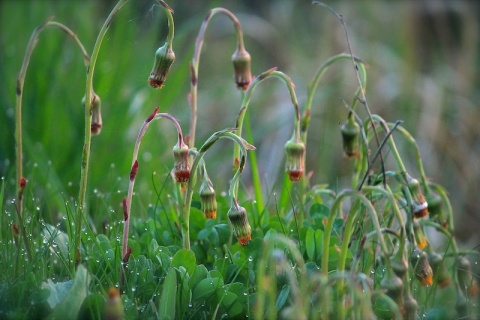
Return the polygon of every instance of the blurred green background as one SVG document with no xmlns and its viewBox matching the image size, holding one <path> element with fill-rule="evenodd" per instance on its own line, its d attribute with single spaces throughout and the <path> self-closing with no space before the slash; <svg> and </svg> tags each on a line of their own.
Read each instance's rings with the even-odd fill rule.
<svg viewBox="0 0 480 320">
<path fill-rule="evenodd" d="M 429 179 L 447 187 L 456 215 L 457 237 L 473 247 L 480 239 L 477 231 L 480 226 L 480 125 L 479 99 L 480 95 L 480 5 L 474 1 L 325 1 L 345 17 L 354 53 L 368 65 L 367 99 L 372 110 L 389 121 L 404 120 L 403 124 L 418 140 Z M 332 55 L 347 51 L 344 30 L 329 11 L 306 1 L 168 1 L 175 11 L 176 33 L 174 46 L 176 61 L 162 90 L 155 90 L 146 85 L 155 51 L 165 40 L 167 31 L 165 14 L 152 1 L 138 0 L 128 2 L 110 27 L 101 49 L 94 79 L 94 88 L 102 99 L 103 129 L 101 135 L 93 138 L 89 190 L 91 215 L 98 219 L 121 219 L 121 200 L 125 196 L 134 142 L 141 124 L 155 106 L 179 119 L 186 134 L 189 122 L 189 63 L 193 53 L 194 41 L 203 18 L 210 8 L 222 6 L 236 14 L 243 26 L 246 46 L 252 57 L 252 72 L 256 74 L 275 66 L 289 75 L 295 84 L 300 105 L 304 105 L 307 86 L 320 64 Z M 77 199 L 84 122 L 81 102 L 85 88 L 85 69 L 79 50 L 71 39 L 57 29 L 49 28 L 41 34 L 27 73 L 23 97 L 25 173 L 29 181 L 27 204 L 53 219 L 64 214 L 64 202 Z M 50 16 L 74 30 L 90 54 L 99 30 L 115 1 L 0 1 L 0 176 L 6 177 L 9 199 L 13 198 L 15 168 L 14 123 L 15 85 L 27 43 L 34 28 Z M 327 183 L 334 189 L 348 188 L 351 163 L 342 156 L 339 125 L 348 115 L 339 98 L 351 101 L 357 84 L 350 63 L 342 62 L 329 70 L 321 82 L 314 102 L 307 154 L 307 170 L 312 172 L 311 184 Z M 240 103 L 240 95 L 234 85 L 230 58 L 235 48 L 235 40 L 230 22 L 225 17 L 216 17 L 208 30 L 200 61 L 197 147 L 214 131 L 234 126 Z M 287 92 L 279 81 L 271 80 L 257 87 L 249 109 L 261 175 L 266 194 L 271 198 L 283 169 L 283 145 L 292 133 L 293 112 Z M 154 190 L 167 181 L 166 193 L 174 192 L 166 178 L 173 163 L 171 149 L 175 142 L 175 131 L 170 123 L 160 120 L 152 126 L 142 143 L 135 201 L 138 210 L 155 201 Z M 206 156 L 207 166 L 218 191 L 225 190 L 231 175 L 231 143 L 222 143 Z M 397 140 L 410 172 L 417 175 L 413 155 L 399 136 Z M 250 183 L 247 175 L 241 179 L 247 192 Z M 13 210 L 10 203 L 5 210 Z"/>
</svg>

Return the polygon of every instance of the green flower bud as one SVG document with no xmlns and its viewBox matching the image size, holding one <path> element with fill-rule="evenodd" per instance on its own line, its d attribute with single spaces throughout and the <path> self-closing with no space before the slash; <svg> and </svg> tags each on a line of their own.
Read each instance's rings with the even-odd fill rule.
<svg viewBox="0 0 480 320">
<path fill-rule="evenodd" d="M 387 270 L 385 275 L 380 283 L 380 288 L 392 299 L 399 305 L 403 305 L 403 283 L 401 279 L 396 274 L 391 271 Z"/>
<path fill-rule="evenodd" d="M 123 320 L 125 316 L 123 307 L 119 292 L 117 288 L 110 288 L 108 291 L 108 298 L 104 306 L 104 315 L 103 319 L 108 320 Z"/>
<path fill-rule="evenodd" d="M 414 235 L 416 242 L 418 248 L 422 250 L 428 245 L 428 240 L 423 230 L 422 226 L 418 221 L 414 220 L 413 223 L 413 227 Z"/>
<path fill-rule="evenodd" d="M 246 90 L 252 80 L 251 69 L 251 58 L 249 53 L 242 47 L 236 50 L 232 56 L 232 60 L 234 68 L 234 77 L 236 84 L 239 89 Z"/>
<path fill-rule="evenodd" d="M 171 66 L 175 59 L 175 55 L 174 51 L 166 44 L 161 47 L 156 51 L 154 65 L 149 77 L 148 81 L 150 86 L 154 88 L 161 88 L 167 76 Z"/>
<path fill-rule="evenodd" d="M 457 262 L 457 272 L 459 285 L 465 295 L 472 297 L 477 295 L 478 291 L 478 285 L 476 280 L 473 276 L 470 263 L 466 257 L 462 256 L 463 257 L 458 257 Z"/>
<path fill-rule="evenodd" d="M 403 256 L 403 255 L 397 252 L 394 257 L 390 260 L 392 268 L 394 272 L 399 278 L 403 278 L 403 277 L 406 273 L 408 269 L 408 262 Z"/>
<path fill-rule="evenodd" d="M 341 129 L 342 138 L 343 144 L 343 149 L 345 154 L 347 158 L 357 157 L 359 154 L 359 139 L 358 139 L 360 132 L 360 127 L 354 120 L 353 116 L 349 116 L 349 118 L 342 124 Z"/>
<path fill-rule="evenodd" d="M 430 219 L 432 219 L 436 221 L 446 229 L 448 226 L 448 218 L 444 209 L 442 199 L 439 194 L 433 191 L 431 191 L 427 194 L 426 199 L 428 204 L 428 208 Z"/>
<path fill-rule="evenodd" d="M 420 185 L 417 179 L 411 177 L 407 174 L 406 178 L 409 190 L 412 196 L 413 200 L 413 213 L 415 218 L 420 218 L 425 217 L 428 213 L 428 205 L 426 200 L 421 190 Z"/>
<path fill-rule="evenodd" d="M 180 183 L 184 183 L 188 182 L 190 175 L 189 154 L 189 150 L 187 145 L 181 141 L 173 147 L 174 161 L 174 174 L 176 181 Z"/>
<path fill-rule="evenodd" d="M 412 265 L 414 269 L 414 273 L 416 277 L 420 282 L 423 286 L 432 285 L 433 281 L 433 272 L 431 267 L 428 261 L 428 257 L 425 251 L 421 251 L 419 248 L 415 248 L 410 258 Z"/>
<path fill-rule="evenodd" d="M 378 319 L 396 319 L 395 315 L 400 313 L 400 307 L 395 300 L 390 297 L 389 295 L 382 292 L 376 292 L 372 293 L 372 304 L 373 310 Z"/>
<path fill-rule="evenodd" d="M 450 276 L 444 262 L 443 256 L 439 254 L 434 251 L 430 251 L 428 254 L 428 260 L 432 268 L 435 277 L 434 277 L 437 282 L 441 288 L 443 288 L 447 287 L 450 283 Z"/>
<path fill-rule="evenodd" d="M 249 224 L 246 209 L 242 207 L 235 203 L 229 210 L 227 215 L 229 219 L 232 224 L 234 231 L 234 233 L 240 245 L 245 246 L 251 239 L 251 227 Z"/>
<path fill-rule="evenodd" d="M 202 211 L 203 211 L 207 219 L 215 219 L 217 211 L 217 204 L 215 191 L 210 181 L 204 180 L 201 185 L 199 190 Z"/>
<path fill-rule="evenodd" d="M 285 167 L 291 181 L 295 182 L 299 181 L 304 171 L 305 163 L 305 154 L 306 150 L 305 145 L 300 139 L 293 138 L 285 144 L 286 156 L 286 165 Z"/>
</svg>

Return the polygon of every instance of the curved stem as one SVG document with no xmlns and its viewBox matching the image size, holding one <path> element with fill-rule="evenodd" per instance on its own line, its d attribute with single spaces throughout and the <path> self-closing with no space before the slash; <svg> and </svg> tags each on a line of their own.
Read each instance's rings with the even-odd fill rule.
<svg viewBox="0 0 480 320">
<path fill-rule="evenodd" d="M 131 211 L 131 205 L 136 174 L 138 169 L 138 154 L 142 138 L 145 134 L 151 122 L 151 121 L 162 118 L 165 118 L 171 121 L 174 125 L 177 131 L 180 144 L 183 144 L 183 137 L 181 128 L 178 122 L 174 117 L 167 113 L 157 113 L 158 106 L 154 111 L 144 122 L 137 136 L 133 153 L 132 165 L 131 169 L 128 189 L 127 196 L 124 201 L 124 228 L 122 250 L 122 259 L 125 259 L 127 254 L 128 248 L 128 239 Z"/>
<path fill-rule="evenodd" d="M 232 20 L 235 29 L 237 41 L 237 49 L 244 49 L 243 34 L 241 26 L 239 21 L 233 13 L 226 9 L 222 8 L 214 8 L 209 11 L 203 21 L 195 42 L 195 47 L 193 56 L 190 67 L 191 77 L 190 108 L 191 106 L 190 128 L 189 133 L 188 144 L 189 148 L 194 148 L 195 144 L 195 138 L 197 115 L 197 100 L 198 78 L 198 71 L 200 59 L 200 55 L 204 40 L 206 30 L 213 16 L 220 13 L 225 15 Z"/>
<path fill-rule="evenodd" d="M 22 105 L 24 84 L 29 63 L 34 49 L 39 40 L 38 38 L 40 34 L 46 27 L 50 26 L 59 28 L 73 38 L 78 45 L 81 51 L 86 65 L 90 62 L 90 58 L 81 42 L 73 31 L 64 25 L 56 21 L 52 21 L 53 17 L 50 17 L 33 31 L 28 43 L 20 71 L 17 77 L 16 90 L 16 103 L 15 107 L 16 121 L 15 133 L 16 149 L 16 163 L 17 207 L 17 213 L 22 234 L 22 237 L 25 243 L 27 255 L 31 260 L 31 254 L 26 236 L 22 218 L 23 206 L 23 190 L 26 181 L 23 176 L 23 149 L 22 126 Z"/>
<path fill-rule="evenodd" d="M 93 86 L 93 77 L 96 63 L 102 42 L 105 35 L 114 18 L 122 7 L 128 0 L 119 0 L 107 18 L 99 33 L 93 49 L 90 62 L 87 68 L 85 99 L 85 135 L 82 156 L 80 186 L 76 214 L 76 232 L 74 244 L 72 252 L 72 259 L 77 266 L 80 261 L 80 249 L 82 224 L 85 211 L 85 201 L 87 188 L 88 174 L 90 158 L 91 136 L 91 114 Z"/>
<path fill-rule="evenodd" d="M 173 10 L 165 1 L 161 0 L 156 0 L 165 10 L 167 16 L 168 22 L 168 29 L 169 31 L 167 37 L 167 45 L 168 49 L 172 49 L 174 36 L 174 27 Z"/>
</svg>

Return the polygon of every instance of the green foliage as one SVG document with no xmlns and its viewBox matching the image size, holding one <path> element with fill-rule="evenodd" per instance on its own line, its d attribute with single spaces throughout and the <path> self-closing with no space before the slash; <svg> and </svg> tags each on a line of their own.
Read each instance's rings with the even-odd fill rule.
<svg viewBox="0 0 480 320">
<path fill-rule="evenodd" d="M 150 38 L 154 28 L 148 25 L 140 37 L 129 28 L 129 14 L 138 18 L 134 5 L 127 6 L 115 18 L 98 58 L 99 63 L 94 85 L 104 104 L 105 127 L 93 143 L 91 156 L 82 156 L 82 107 L 67 112 L 61 108 L 31 108 L 34 103 L 80 105 L 85 70 L 69 61 L 77 56 L 61 40 L 41 36 L 25 89 L 25 161 L 27 184 L 19 187 L 12 169 L 0 167 L 0 173 L 5 172 L 0 191 L 0 319 L 50 318 L 87 319 L 246 319 L 328 319 L 333 318 L 380 319 L 425 317 L 430 319 L 472 316 L 479 311 L 475 303 L 478 287 L 474 269 L 465 257 L 476 258 L 477 252 L 460 250 L 454 238 L 453 210 L 446 192 L 441 186 L 430 182 L 425 172 L 418 144 L 406 129 L 371 113 L 366 98 L 366 70 L 363 62 L 350 53 L 332 56 L 321 67 L 308 87 L 306 102 L 299 106 L 292 79 L 276 69 L 269 69 L 256 78 L 250 79 L 250 62 L 241 80 L 255 84 L 242 83 L 241 112 L 229 123 L 241 128 L 255 85 L 270 77 L 280 78 L 288 89 L 289 99 L 281 95 L 272 98 L 267 88 L 256 90 L 273 100 L 282 99 L 294 104 L 293 141 L 301 146 L 295 156 L 294 166 L 288 163 L 291 181 L 283 174 L 273 178 L 279 195 L 262 185 L 261 165 L 256 156 L 248 158 L 254 151 L 253 138 L 260 149 L 268 134 L 254 135 L 255 129 L 245 116 L 247 143 L 241 130 L 214 128 L 216 122 L 211 120 L 199 130 L 203 147 L 183 145 L 180 124 L 175 118 L 188 119 L 176 106 L 188 90 L 187 84 L 192 83 L 189 102 L 196 105 L 197 80 L 199 59 L 193 61 L 191 73 L 185 51 L 190 53 L 190 23 L 178 27 L 173 47 L 177 49 L 177 57 L 160 94 L 151 93 L 137 83 L 146 83 L 151 60 L 145 53 L 155 47 Z M 310 126 L 313 97 L 321 76 L 339 60 L 346 60 L 359 80 L 345 115 L 356 129 L 348 138 L 349 162 L 344 169 L 350 188 L 313 185 L 316 177 L 306 176 L 311 163 L 303 157 L 317 147 L 306 137 Z M 211 171 L 214 185 L 219 180 L 216 217 L 208 219 L 202 210 L 198 193 L 200 181 L 208 178 L 207 170 Z M 79 189 L 72 163 L 89 163 L 92 189 L 87 191 L 85 208 L 73 198 Z M 171 151 L 176 137 L 182 147 L 182 178 L 179 185 L 170 175 L 175 164 Z M 156 116 L 168 117 L 176 127 L 177 133 L 168 132 L 170 124 L 161 126 L 154 135 L 145 131 Z M 102 25 L 80 15 L 72 21 L 82 21 L 77 35 L 92 34 Z M 415 156 L 414 166 L 404 161 L 404 152 L 397 149 L 397 140 L 405 141 Z M 435 214 L 428 219 L 414 214 L 428 211 L 427 199 L 436 199 Z M 126 49 L 124 38 L 135 42 L 135 47 L 144 48 L 135 57 Z M 87 2 L 82 11 L 93 17 L 97 15 L 96 6 Z M 46 56 L 59 65 L 47 70 L 40 62 Z M 221 145 L 220 138 L 228 138 L 235 143 L 235 151 Z M 131 165 L 132 133 L 140 127 Z M 40 75 L 49 72 L 57 77 L 56 84 L 46 82 Z M 133 78 L 124 79 L 130 62 L 136 69 Z M 221 170 L 220 165 L 233 159 L 235 169 Z M 418 172 L 414 190 L 409 185 L 411 171 Z M 324 153 L 343 153 L 340 143 Z M 215 10 L 230 17 L 237 29 L 240 23 L 223 9 Z M 53 150 L 46 142 L 64 137 Z M 101 160 L 111 163 L 109 170 L 95 164 Z M 252 186 L 242 177 L 251 169 Z M 433 243 L 431 235 L 445 238 L 444 243 Z M 215 88 L 199 87 L 199 92 L 213 93 Z M 427 255 L 436 257 L 435 266 L 430 267 Z M 233 209 L 238 214 L 233 221 L 227 214 Z M 195 19 L 205 24 L 213 15 Z M 426 240 L 421 243 L 416 238 L 421 231 Z M 244 50 L 244 41 L 237 38 L 239 49 Z M 159 103 L 162 107 L 152 112 L 150 107 Z M 71 85 L 72 90 L 60 89 L 60 85 Z M 140 141 L 144 136 L 145 141 L 139 154 Z M 92 44 L 95 39 L 90 35 L 86 39 Z M 319 167 L 321 156 L 312 166 Z M 243 233 L 233 232 L 239 225 Z M 138 62 L 149 60 L 148 67 Z M 286 159 L 277 159 L 282 167 Z"/>
</svg>

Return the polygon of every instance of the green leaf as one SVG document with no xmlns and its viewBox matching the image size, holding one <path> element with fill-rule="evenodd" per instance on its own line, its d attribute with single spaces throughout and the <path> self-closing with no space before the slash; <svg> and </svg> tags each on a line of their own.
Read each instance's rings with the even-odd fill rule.
<svg viewBox="0 0 480 320">
<path fill-rule="evenodd" d="M 323 204 L 319 203 L 314 203 L 311 207 L 309 211 L 309 213 L 310 217 L 314 220 L 321 220 L 328 217 L 330 213 L 330 208 Z"/>
<path fill-rule="evenodd" d="M 196 301 L 207 298 L 215 293 L 215 291 L 223 285 L 223 280 L 220 278 L 208 278 L 201 280 L 193 290 L 192 297 L 192 299 Z"/>
<path fill-rule="evenodd" d="M 194 290 L 197 284 L 202 280 L 207 278 L 208 272 L 205 266 L 203 265 L 197 265 L 194 272 L 191 276 L 189 282 L 189 287 L 193 290 Z"/>
<path fill-rule="evenodd" d="M 177 281 L 177 274 L 175 268 L 170 268 L 164 282 L 159 304 L 159 311 L 158 315 L 159 319 L 175 319 L 176 303 Z"/>
<path fill-rule="evenodd" d="M 312 261 L 315 261 L 316 256 L 315 255 L 315 231 L 311 228 L 309 228 L 306 233 L 305 242 L 306 250 L 308 258 Z"/>
<path fill-rule="evenodd" d="M 87 270 L 83 265 L 79 265 L 77 269 L 73 283 L 67 294 L 63 295 L 64 299 L 59 302 L 54 309 L 50 319 L 76 319 L 81 306 L 87 294 L 88 286 L 90 281 Z"/>
<path fill-rule="evenodd" d="M 230 226 L 229 228 L 228 224 L 218 224 L 214 226 L 214 228 L 218 235 L 218 243 L 214 243 L 218 246 L 222 246 L 228 242 L 230 237 Z"/>
<path fill-rule="evenodd" d="M 43 235 L 46 241 L 50 244 L 50 248 L 53 253 L 62 255 L 64 257 L 68 257 L 69 253 L 69 244 L 68 235 L 54 226 L 45 223 L 45 227 L 43 230 Z M 54 248 L 58 248 L 58 250 Z"/>
<path fill-rule="evenodd" d="M 173 267 L 178 267 L 182 266 L 186 269 L 189 274 L 193 274 L 195 270 L 196 262 L 196 258 L 194 252 L 190 250 L 184 249 L 180 249 L 174 256 L 172 260 L 171 265 Z"/>
<path fill-rule="evenodd" d="M 290 286 L 285 284 L 279 293 L 276 302 L 276 308 L 277 310 L 281 310 L 285 304 L 289 296 L 290 292 Z"/>
</svg>

